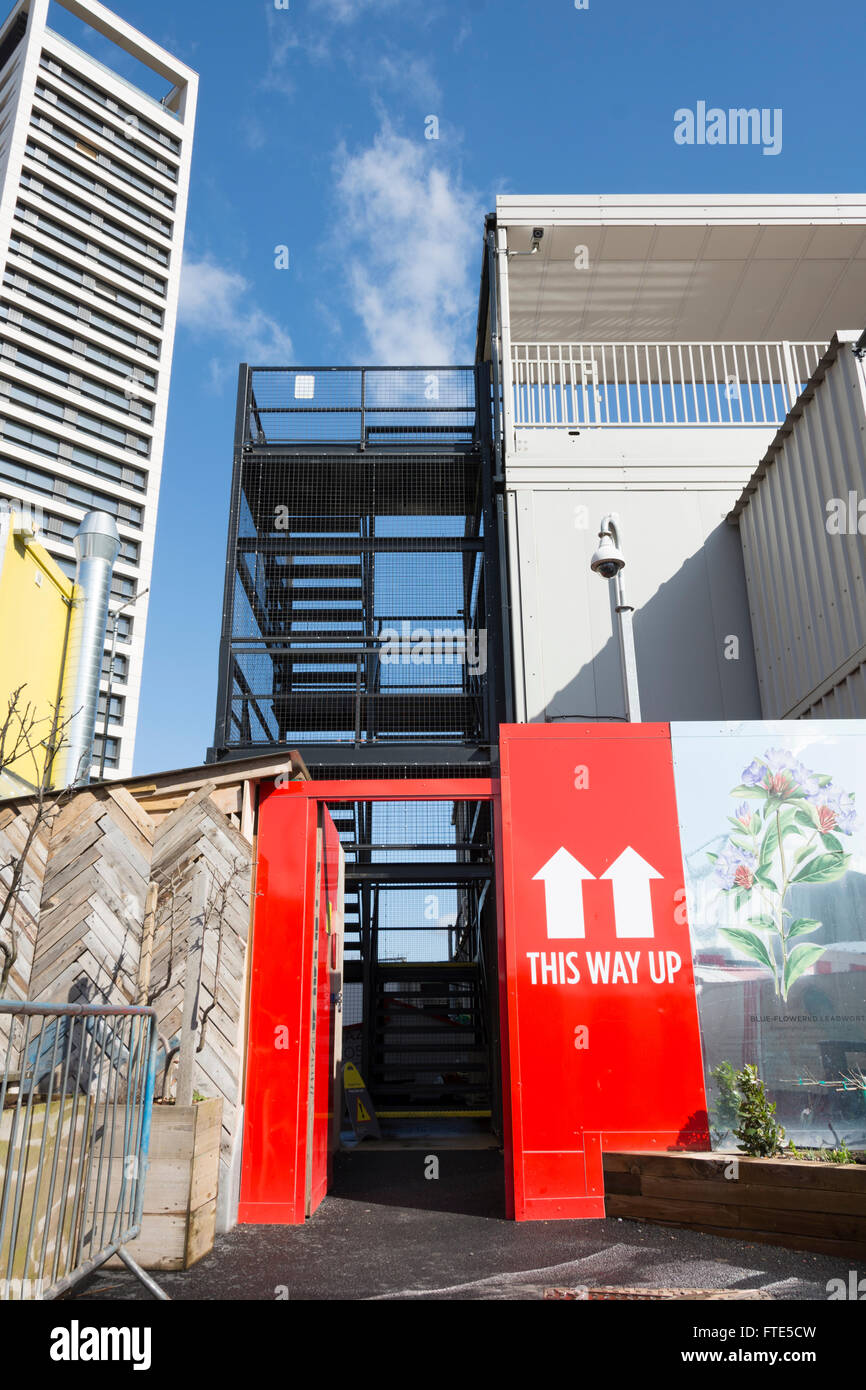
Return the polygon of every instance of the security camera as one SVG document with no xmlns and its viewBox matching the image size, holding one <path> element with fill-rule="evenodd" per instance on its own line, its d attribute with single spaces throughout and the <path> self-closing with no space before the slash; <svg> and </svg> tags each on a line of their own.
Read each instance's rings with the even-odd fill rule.
<svg viewBox="0 0 866 1390">
<path fill-rule="evenodd" d="M 600 543 L 591 560 L 591 569 L 605 580 L 609 580 L 615 577 L 625 566 L 624 556 L 609 533 L 601 533 Z"/>
<path fill-rule="evenodd" d="M 531 254 L 537 254 L 540 249 L 540 243 L 544 236 L 544 228 L 533 228 L 531 239 Z"/>
</svg>

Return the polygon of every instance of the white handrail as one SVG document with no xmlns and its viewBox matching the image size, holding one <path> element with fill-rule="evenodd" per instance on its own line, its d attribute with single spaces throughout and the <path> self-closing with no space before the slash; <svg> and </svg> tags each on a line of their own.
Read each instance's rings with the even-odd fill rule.
<svg viewBox="0 0 866 1390">
<path fill-rule="evenodd" d="M 512 343 L 514 422 L 516 428 L 635 426 L 772 426 L 780 424 L 808 381 L 826 347 L 826 343 L 752 342 L 698 342 L 572 343 Z"/>
</svg>

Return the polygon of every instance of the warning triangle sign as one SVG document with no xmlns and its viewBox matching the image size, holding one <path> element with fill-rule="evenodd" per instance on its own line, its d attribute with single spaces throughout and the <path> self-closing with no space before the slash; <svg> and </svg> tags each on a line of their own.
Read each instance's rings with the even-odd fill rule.
<svg viewBox="0 0 866 1390">
<path fill-rule="evenodd" d="M 359 1141 L 369 1135 L 381 1139 L 380 1129 L 373 1104 L 360 1073 L 354 1063 L 348 1062 L 343 1066 L 343 1082 L 347 1109 L 353 1130 Z"/>
</svg>

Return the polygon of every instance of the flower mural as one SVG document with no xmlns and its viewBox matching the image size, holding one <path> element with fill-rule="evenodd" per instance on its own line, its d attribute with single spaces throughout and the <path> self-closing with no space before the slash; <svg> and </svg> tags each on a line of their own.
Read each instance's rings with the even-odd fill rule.
<svg viewBox="0 0 866 1390">
<path fill-rule="evenodd" d="M 720 854 L 709 854 L 722 893 L 732 895 L 736 910 L 746 905 L 755 911 L 747 918 L 748 928 L 721 928 L 722 932 L 742 954 L 771 970 L 776 994 L 786 1001 L 792 985 L 823 953 L 826 947 L 799 939 L 817 931 L 823 923 L 812 918 L 795 918 L 784 903 L 792 885 L 829 883 L 844 877 L 851 859 L 838 835 L 850 837 L 859 826 L 853 795 L 833 786 L 831 776 L 810 771 L 787 749 L 771 749 L 761 757 L 757 757 L 743 770 L 741 783 L 731 794 L 741 798 L 728 822 L 733 827 Z"/>
</svg>

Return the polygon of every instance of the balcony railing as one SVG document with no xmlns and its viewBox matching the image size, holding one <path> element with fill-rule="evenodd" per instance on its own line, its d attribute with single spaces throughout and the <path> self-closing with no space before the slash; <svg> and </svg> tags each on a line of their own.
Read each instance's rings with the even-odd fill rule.
<svg viewBox="0 0 866 1390">
<path fill-rule="evenodd" d="M 634 426 L 737 426 L 770 427 L 779 425 L 807 383 L 827 345 L 823 343 L 760 342 L 754 343 L 513 343 L 512 348 L 514 424 L 519 428 Z"/>
<path fill-rule="evenodd" d="M 321 445 L 376 448 L 417 444 L 445 448 L 473 443 L 476 427 L 476 381 L 473 367 L 434 367 L 378 367 L 252 367 L 248 392 L 248 438 L 257 447 L 289 445 L 311 447 Z"/>
</svg>

